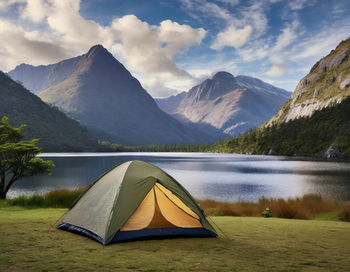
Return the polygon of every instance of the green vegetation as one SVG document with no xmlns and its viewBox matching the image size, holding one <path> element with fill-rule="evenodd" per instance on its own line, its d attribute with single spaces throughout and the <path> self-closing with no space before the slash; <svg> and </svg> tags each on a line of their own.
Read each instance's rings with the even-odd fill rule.
<svg viewBox="0 0 350 272">
<path fill-rule="evenodd" d="M 12 199 L 8 199 L 4 204 L 6 203 L 13 206 L 32 207 L 50 207 L 63 208 L 67 208 L 71 207 L 74 202 L 86 189 L 86 187 L 80 187 L 76 190 L 62 189 L 54 190 L 42 195 L 36 194 L 29 196 L 22 195 L 18 197 Z"/>
<path fill-rule="evenodd" d="M 306 117 L 275 125 L 268 127 L 263 126 L 248 132 L 244 135 L 227 140 L 213 145 L 202 151 L 210 151 L 230 153 L 272 154 L 285 155 L 296 155 L 321 156 L 332 144 L 335 151 L 334 156 L 343 157 L 350 157 L 350 96 L 339 104 L 316 112 L 310 117 Z"/>
<path fill-rule="evenodd" d="M 46 152 L 82 151 L 94 151 L 98 149 L 97 141 L 85 128 L 80 125 L 78 121 L 74 120 L 56 108 L 45 103 L 38 97 L 22 86 L 21 84 L 14 81 L 5 74 L 0 71 L 0 119 L 4 116 L 9 117 L 12 125 L 19 126 L 26 123 L 27 127 L 23 130 L 27 136 L 27 139 L 40 138 L 39 146 Z"/>
<path fill-rule="evenodd" d="M 218 239 L 212 238 L 197 238 L 152 240 L 140 241 L 110 245 L 104 248 L 98 243 L 80 235 L 54 229 L 55 222 L 65 213 L 67 209 L 28 209 L 17 207 L 6 207 L 0 205 L 0 271 L 180 271 L 347 271 L 350 266 L 349 254 L 350 250 L 350 232 L 349 223 L 329 221 L 303 220 L 291 220 L 274 218 L 250 217 L 215 217 L 211 219 L 225 232 L 229 239 L 223 235 Z"/>
<path fill-rule="evenodd" d="M 41 152 L 41 150 L 37 145 L 39 139 L 29 140 L 22 140 L 26 136 L 23 132 L 24 124 L 17 128 L 10 125 L 7 117 L 3 117 L 0 123 L 0 199 L 5 199 L 8 191 L 13 184 L 19 179 L 25 177 L 29 177 L 37 174 L 46 173 L 50 174 L 54 165 L 52 161 L 47 161 L 35 156 Z"/>
<path fill-rule="evenodd" d="M 99 151 L 102 152 L 201 152 L 210 148 L 211 144 L 201 144 L 196 145 L 192 144 L 190 145 L 181 144 L 175 145 L 177 144 L 171 145 L 158 145 L 136 146 L 124 146 L 120 144 L 114 144 L 107 141 L 102 141 L 100 142 L 99 143 Z"/>
</svg>

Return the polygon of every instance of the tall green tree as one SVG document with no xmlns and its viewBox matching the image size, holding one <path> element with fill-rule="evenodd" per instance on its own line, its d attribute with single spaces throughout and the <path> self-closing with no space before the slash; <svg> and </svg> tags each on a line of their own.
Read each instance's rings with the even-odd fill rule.
<svg viewBox="0 0 350 272">
<path fill-rule="evenodd" d="M 37 145 L 39 139 L 27 140 L 22 140 L 25 136 L 23 131 L 25 124 L 18 127 L 11 126 L 7 117 L 5 115 L 0 122 L 0 199 L 5 199 L 8 191 L 15 181 L 19 180 L 20 178 L 33 176 L 33 175 L 45 173 L 50 174 L 54 165 L 52 161 L 47 161 L 35 156 L 41 152 L 41 150 Z"/>
</svg>

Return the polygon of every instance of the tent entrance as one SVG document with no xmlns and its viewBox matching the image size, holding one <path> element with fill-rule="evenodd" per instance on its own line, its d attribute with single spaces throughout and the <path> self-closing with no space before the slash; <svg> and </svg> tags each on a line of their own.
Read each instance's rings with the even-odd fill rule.
<svg viewBox="0 0 350 272">
<path fill-rule="evenodd" d="M 155 184 L 135 211 L 121 228 L 119 232 L 128 231 L 135 231 L 145 229 L 152 229 L 195 228 L 203 228 L 198 216 L 198 215 L 189 208 L 176 196 L 174 194 L 159 183 L 155 183 Z"/>
</svg>

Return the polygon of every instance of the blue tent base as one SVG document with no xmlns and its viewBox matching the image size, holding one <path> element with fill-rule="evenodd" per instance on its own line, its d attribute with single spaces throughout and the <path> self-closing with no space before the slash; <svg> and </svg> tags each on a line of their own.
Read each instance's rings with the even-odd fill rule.
<svg viewBox="0 0 350 272">
<path fill-rule="evenodd" d="M 65 223 L 61 223 L 55 228 L 65 230 L 69 232 L 75 233 L 80 235 L 85 236 L 93 240 L 95 240 L 98 242 L 99 242 L 104 245 L 105 243 L 104 239 L 101 237 L 90 231 L 80 227 Z"/>
<path fill-rule="evenodd" d="M 215 233 L 210 231 L 203 228 L 152 228 L 150 229 L 144 229 L 133 231 L 118 231 L 113 238 L 108 244 L 113 243 L 125 242 L 130 241 L 140 240 L 159 239 L 171 238 L 192 237 L 218 237 Z M 101 243 L 101 244 L 106 245 L 103 238 L 90 231 L 83 228 L 66 223 L 60 223 L 56 228 L 68 231 L 74 233 L 82 235 Z"/>
<path fill-rule="evenodd" d="M 145 229 L 133 231 L 118 231 L 110 243 L 114 243 L 130 241 L 151 239 L 168 238 L 192 237 L 217 237 L 217 235 L 210 231 L 203 228 L 151 228 L 149 229 Z"/>
</svg>

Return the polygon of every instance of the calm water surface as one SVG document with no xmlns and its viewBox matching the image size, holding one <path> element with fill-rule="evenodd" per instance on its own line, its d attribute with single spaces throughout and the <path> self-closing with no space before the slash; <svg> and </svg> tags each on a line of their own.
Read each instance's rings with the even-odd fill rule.
<svg viewBox="0 0 350 272">
<path fill-rule="evenodd" d="M 58 188 L 73 188 L 78 185 L 88 185 L 105 172 L 117 164 L 136 159 L 152 163 L 166 171 L 183 185 L 194 197 L 202 199 L 212 199 L 222 201 L 256 201 L 261 197 L 280 197 L 285 198 L 299 196 L 309 193 L 320 193 L 324 198 L 350 201 L 350 162 L 329 162 L 272 156 L 245 155 L 202 153 L 45 153 L 40 157 L 53 160 L 56 166 L 51 176 L 38 176 L 18 181 L 8 193 L 10 198 L 23 194 L 43 193 Z"/>
</svg>

